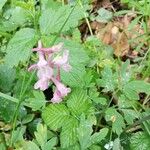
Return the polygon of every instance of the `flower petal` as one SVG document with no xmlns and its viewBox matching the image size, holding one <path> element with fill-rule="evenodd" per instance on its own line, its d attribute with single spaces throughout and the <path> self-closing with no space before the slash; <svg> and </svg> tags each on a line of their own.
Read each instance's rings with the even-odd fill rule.
<svg viewBox="0 0 150 150">
<path fill-rule="evenodd" d="M 53 75 L 53 70 L 50 66 L 46 65 L 47 66 L 40 67 L 37 72 L 37 75 L 39 79 L 44 79 L 45 78 L 49 80 L 49 78 L 50 80 Z"/>
<path fill-rule="evenodd" d="M 53 98 L 51 100 L 52 103 L 60 103 L 62 100 L 60 93 L 57 89 L 56 89 L 53 95 Z"/>
<path fill-rule="evenodd" d="M 61 97 L 64 97 L 68 95 L 68 93 L 72 92 L 71 91 L 71 89 L 66 87 L 65 85 L 60 82 L 56 79 L 52 77 L 51 80 L 53 81 L 61 95 Z"/>
<path fill-rule="evenodd" d="M 42 91 L 46 90 L 48 87 L 48 85 L 49 81 L 45 79 L 41 79 L 37 81 L 34 86 L 35 89 L 40 89 Z"/>
</svg>

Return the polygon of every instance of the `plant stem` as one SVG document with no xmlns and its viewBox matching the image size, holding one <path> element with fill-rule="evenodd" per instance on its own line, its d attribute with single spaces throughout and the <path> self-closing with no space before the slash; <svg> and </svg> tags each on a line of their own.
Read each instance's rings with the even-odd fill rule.
<svg viewBox="0 0 150 150">
<path fill-rule="evenodd" d="M 85 12 L 83 12 L 85 19 L 89 29 L 91 35 L 93 36 L 93 33 L 91 28 L 90 23 Z M 84 9 L 83 5 L 82 4 L 81 0 L 77 0 L 79 1 L 79 5 L 80 5 L 82 9 Z M 85 10 L 83 10 L 83 11 L 84 11 Z"/>
<path fill-rule="evenodd" d="M 69 14 L 67 18 L 60 29 L 51 43 L 51 46 L 54 45 L 54 44 L 56 41 L 58 37 L 62 31 L 64 27 L 69 19 L 75 8 L 77 4 L 78 3 L 76 3 Z"/>
<path fill-rule="evenodd" d="M 25 73 L 23 81 L 20 94 L 19 99 L 19 101 L 17 105 L 16 111 L 14 112 L 13 121 L 13 125 L 11 139 L 10 146 L 14 145 L 13 144 L 12 137 L 13 139 L 13 132 L 15 131 L 17 119 L 18 115 L 19 109 L 21 105 L 24 100 L 23 97 L 29 85 L 30 85 L 35 73 L 34 71 L 32 74 L 33 75 L 31 75 L 29 80 L 26 85 L 24 89 L 23 89 L 25 82 L 25 78 L 26 74 Z"/>
</svg>

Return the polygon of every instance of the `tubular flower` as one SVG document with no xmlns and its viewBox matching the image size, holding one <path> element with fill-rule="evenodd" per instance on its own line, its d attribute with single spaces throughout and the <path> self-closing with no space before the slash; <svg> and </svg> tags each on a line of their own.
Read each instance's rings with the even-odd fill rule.
<svg viewBox="0 0 150 150">
<path fill-rule="evenodd" d="M 64 44 L 60 43 L 49 48 L 43 48 L 42 45 L 41 41 L 38 42 L 38 46 L 37 48 L 33 48 L 33 51 L 37 51 L 39 59 L 39 61 L 35 64 L 31 65 L 28 70 L 31 71 L 36 69 L 37 70 L 37 74 L 38 80 L 35 84 L 34 87 L 35 89 L 39 89 L 43 91 L 47 89 L 50 81 L 53 82 L 56 87 L 54 92 L 53 97 L 51 100 L 51 102 L 56 103 L 58 103 L 62 101 L 62 97 L 63 98 L 68 95 L 71 91 L 71 89 L 66 87 L 63 83 L 61 83 L 60 75 L 60 71 L 61 67 L 64 71 L 70 71 L 71 67 L 69 64 L 69 51 L 67 50 L 63 51 L 63 57 L 57 54 L 63 50 L 63 45 Z M 57 76 L 54 75 L 54 69 L 57 69 Z"/>
</svg>

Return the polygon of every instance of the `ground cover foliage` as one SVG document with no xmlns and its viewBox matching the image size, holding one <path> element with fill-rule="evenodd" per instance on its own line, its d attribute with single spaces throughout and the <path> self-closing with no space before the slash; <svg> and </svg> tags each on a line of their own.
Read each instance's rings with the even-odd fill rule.
<svg viewBox="0 0 150 150">
<path fill-rule="evenodd" d="M 150 0 L 44 0 L 0 0 L 0 150 L 104 150 L 148 150 L 150 146 L 150 52 Z"/>
</svg>

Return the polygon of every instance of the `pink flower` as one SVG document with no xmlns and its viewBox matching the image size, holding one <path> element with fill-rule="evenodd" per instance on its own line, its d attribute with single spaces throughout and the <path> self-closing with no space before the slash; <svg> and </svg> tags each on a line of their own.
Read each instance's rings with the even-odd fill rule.
<svg viewBox="0 0 150 150">
<path fill-rule="evenodd" d="M 48 80 L 45 78 L 41 79 L 40 79 L 35 83 L 34 88 L 37 89 L 38 89 L 38 88 L 42 91 L 46 90 L 48 87 L 49 80 Z"/>
<path fill-rule="evenodd" d="M 53 97 L 51 100 L 52 103 L 59 103 L 63 100 L 62 99 L 60 92 L 56 89 L 54 92 Z"/>
<path fill-rule="evenodd" d="M 71 69 L 71 65 L 70 67 L 68 58 L 69 54 L 69 51 L 67 50 L 65 50 L 63 54 L 63 56 L 58 57 L 54 58 L 53 62 L 56 66 L 61 67 L 66 71 L 70 71 Z"/>
<path fill-rule="evenodd" d="M 37 74 L 38 80 L 35 84 L 34 87 L 35 89 L 39 89 L 43 91 L 47 89 L 49 85 L 50 80 L 51 81 L 55 84 L 56 88 L 54 92 L 53 97 L 50 102 L 57 103 L 61 102 L 64 97 L 68 95 L 71 91 L 71 89 L 66 87 L 66 86 L 59 81 L 61 80 L 60 73 L 60 68 L 64 69 L 66 71 L 70 71 L 71 67 L 69 64 L 69 51 L 67 50 L 64 51 L 62 56 L 57 57 L 56 55 L 60 53 L 59 52 L 63 50 L 62 46 L 64 45 L 61 43 L 60 43 L 49 48 L 43 48 L 42 45 L 41 41 L 38 42 L 38 47 L 33 49 L 33 51 L 37 51 L 39 59 L 40 60 L 36 63 L 38 64 L 32 64 L 34 65 L 30 66 L 28 70 L 30 71 L 34 69 L 35 69 L 37 70 Z M 57 71 L 56 76 L 54 73 L 54 69 L 58 70 Z"/>
<path fill-rule="evenodd" d="M 70 94 L 71 90 L 71 89 L 66 87 L 65 85 L 60 82 L 56 79 L 52 77 L 51 79 L 56 86 L 57 90 L 60 92 L 60 96 L 63 97 L 67 96 L 69 92 Z"/>
<path fill-rule="evenodd" d="M 34 51 L 40 51 L 48 53 L 60 52 L 62 50 L 63 44 L 64 43 L 60 43 L 58 44 L 53 46 L 49 48 L 38 48 L 40 47 L 36 48 L 31 49 Z"/>
</svg>

